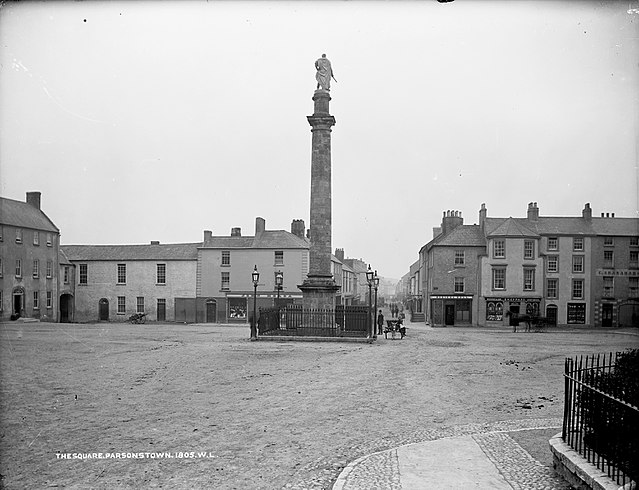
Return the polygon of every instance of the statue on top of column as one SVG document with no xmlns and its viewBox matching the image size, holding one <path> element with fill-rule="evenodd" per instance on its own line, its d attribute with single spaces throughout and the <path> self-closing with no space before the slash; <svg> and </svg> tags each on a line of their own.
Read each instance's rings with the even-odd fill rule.
<svg viewBox="0 0 639 490">
<path fill-rule="evenodd" d="M 331 78 L 337 82 L 334 75 L 330 61 L 326 58 L 326 54 L 322 54 L 322 57 L 318 59 L 315 63 L 315 67 L 317 71 L 316 75 L 317 85 L 317 89 L 321 88 L 327 91 L 330 91 L 330 84 Z"/>
</svg>

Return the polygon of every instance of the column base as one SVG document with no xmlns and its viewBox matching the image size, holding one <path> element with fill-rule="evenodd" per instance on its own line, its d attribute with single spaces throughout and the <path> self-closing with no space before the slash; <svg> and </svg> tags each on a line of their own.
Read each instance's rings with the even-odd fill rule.
<svg viewBox="0 0 639 490">
<path fill-rule="evenodd" d="M 335 294 L 341 288 L 335 282 L 332 276 L 308 276 L 304 283 L 298 287 L 303 292 L 303 299 L 302 303 L 304 309 L 327 309 L 334 310 L 336 302 Z"/>
</svg>

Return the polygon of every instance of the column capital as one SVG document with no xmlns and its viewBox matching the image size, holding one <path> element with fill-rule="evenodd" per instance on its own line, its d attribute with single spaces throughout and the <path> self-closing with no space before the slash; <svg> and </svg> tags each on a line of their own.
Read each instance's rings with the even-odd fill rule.
<svg viewBox="0 0 639 490">
<path fill-rule="evenodd" d="M 334 116 L 330 115 L 314 115 L 306 117 L 310 125 L 315 129 L 330 129 L 336 122 Z"/>
</svg>

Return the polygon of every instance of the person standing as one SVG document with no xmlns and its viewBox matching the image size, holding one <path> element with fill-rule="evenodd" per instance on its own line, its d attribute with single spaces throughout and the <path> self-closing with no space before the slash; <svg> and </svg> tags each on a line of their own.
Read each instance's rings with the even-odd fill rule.
<svg viewBox="0 0 639 490">
<path fill-rule="evenodd" d="M 381 335 L 382 333 L 384 321 L 384 315 L 382 314 L 382 310 L 380 309 L 377 317 L 378 335 Z"/>
</svg>

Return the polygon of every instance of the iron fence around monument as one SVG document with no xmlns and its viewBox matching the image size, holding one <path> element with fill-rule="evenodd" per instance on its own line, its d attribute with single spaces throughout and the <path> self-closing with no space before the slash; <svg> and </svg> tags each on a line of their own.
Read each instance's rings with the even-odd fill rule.
<svg viewBox="0 0 639 490">
<path fill-rule="evenodd" d="M 260 308 L 258 323 L 259 336 L 285 336 L 328 337 L 367 337 L 369 308 L 360 306 L 345 306 L 339 305 L 334 309 L 314 309 L 304 308 L 300 305 L 289 305 L 278 308 Z"/>
<path fill-rule="evenodd" d="M 639 473 L 636 463 L 639 459 L 639 409 L 636 405 L 637 395 L 637 383 L 628 383 L 628 378 L 619 372 L 617 363 L 625 354 L 617 352 L 614 358 L 612 352 L 609 355 L 573 358 L 565 358 L 565 394 L 562 439 L 590 463 L 594 465 L 619 485 L 623 486 L 630 481 L 639 480 Z M 636 372 L 636 362 L 631 372 Z"/>
</svg>

